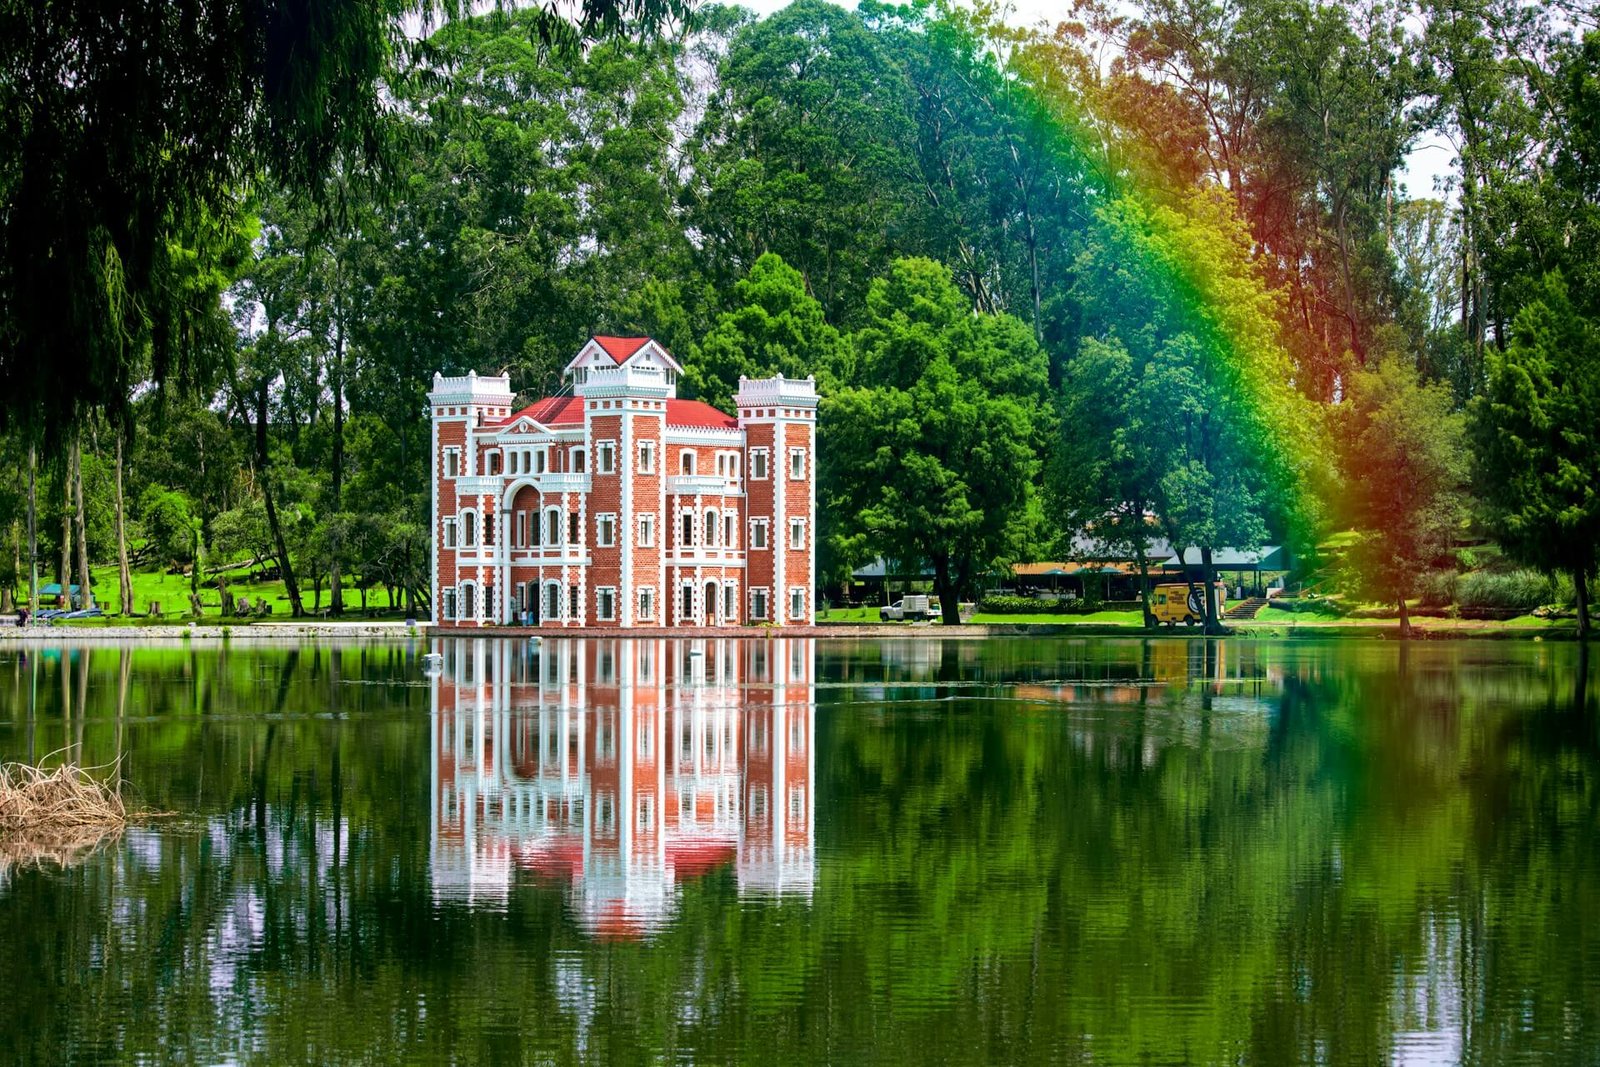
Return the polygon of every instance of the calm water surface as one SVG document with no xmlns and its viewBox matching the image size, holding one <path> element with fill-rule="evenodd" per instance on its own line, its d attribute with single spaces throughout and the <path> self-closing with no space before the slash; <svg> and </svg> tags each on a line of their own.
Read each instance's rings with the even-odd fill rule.
<svg viewBox="0 0 1600 1067">
<path fill-rule="evenodd" d="M 170 812 L 66 870 L 0 865 L 0 1062 L 204 1062 L 1067 1062 L 1600 1063 L 1600 678 L 1573 644 L 1290 642 L 928 639 L 869 641 L 462 641 L 321 647 L 0 649 L 0 758 L 40 760 L 65 749 L 90 764 L 120 759 L 126 792 L 145 808 Z M 446 662 L 430 676 L 419 657 L 432 647 Z"/>
</svg>

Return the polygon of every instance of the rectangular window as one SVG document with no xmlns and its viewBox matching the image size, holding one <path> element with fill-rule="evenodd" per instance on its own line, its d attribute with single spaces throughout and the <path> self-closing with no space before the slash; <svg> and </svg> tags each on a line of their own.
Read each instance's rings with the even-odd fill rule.
<svg viewBox="0 0 1600 1067">
<path fill-rule="evenodd" d="M 730 514 L 725 517 L 725 524 L 724 541 L 725 547 L 732 548 L 738 548 L 737 535 L 737 516 Z"/>
<path fill-rule="evenodd" d="M 602 441 L 596 445 L 596 469 L 598 474 L 610 474 L 614 472 L 615 466 L 615 444 L 610 441 Z"/>
<path fill-rule="evenodd" d="M 546 449 L 540 448 L 534 452 L 534 474 L 545 474 L 547 469 L 548 454 Z"/>
<path fill-rule="evenodd" d="M 580 544 L 580 518 L 577 512 L 569 512 L 568 533 L 568 543 L 575 545 Z"/>
<path fill-rule="evenodd" d="M 576 619 L 580 617 L 581 604 L 579 586 L 572 584 L 569 588 L 569 618 Z"/>
<path fill-rule="evenodd" d="M 804 480 L 805 474 L 806 458 L 804 449 L 791 449 L 789 453 L 789 479 L 795 481 Z"/>
<path fill-rule="evenodd" d="M 454 550 L 458 545 L 458 524 L 456 519 L 452 518 L 443 519 L 443 547 Z"/>
<path fill-rule="evenodd" d="M 805 590 L 801 587 L 791 587 L 789 594 L 790 609 L 789 614 L 791 619 L 798 620 L 804 618 L 805 604 Z"/>
<path fill-rule="evenodd" d="M 513 547 L 520 548 L 527 546 L 527 525 L 528 513 L 524 511 L 516 511 L 514 515 Z"/>
<path fill-rule="evenodd" d="M 614 514 L 600 514 L 596 520 L 596 544 L 601 547 L 612 547 L 615 543 L 615 533 L 616 519 Z"/>
<path fill-rule="evenodd" d="M 446 589 L 441 591 L 441 608 L 442 618 L 446 620 L 454 620 L 456 616 L 456 594 L 454 589 Z"/>
<path fill-rule="evenodd" d="M 614 587 L 599 587 L 596 592 L 596 613 L 599 620 L 610 621 L 616 618 L 616 591 Z"/>
<path fill-rule="evenodd" d="M 762 621 L 769 618 L 768 601 L 768 590 L 764 588 L 758 588 L 750 590 L 750 601 L 751 605 L 750 616 L 752 620 Z"/>
<path fill-rule="evenodd" d="M 766 449 L 755 449 L 750 451 L 750 477 L 754 480 L 765 480 L 768 476 L 767 468 L 768 460 L 768 453 Z"/>
<path fill-rule="evenodd" d="M 637 471 L 641 474 L 654 474 L 655 443 L 650 441 L 641 441 L 638 446 Z"/>
<path fill-rule="evenodd" d="M 694 545 L 695 523 L 694 515 L 688 511 L 682 514 L 680 547 L 689 547 Z"/>
<path fill-rule="evenodd" d="M 728 583 L 724 588 L 724 604 L 723 613 L 725 622 L 735 622 L 737 617 L 737 586 Z"/>
<path fill-rule="evenodd" d="M 637 515 L 637 546 L 643 548 L 649 548 L 654 546 L 654 514 L 642 513 Z"/>
<path fill-rule="evenodd" d="M 645 587 L 638 590 L 638 604 L 637 611 L 639 620 L 650 620 L 654 618 L 654 590 L 650 587 Z"/>
<path fill-rule="evenodd" d="M 799 550 L 804 548 L 804 519 L 791 519 L 789 523 L 789 549 Z"/>
<path fill-rule="evenodd" d="M 460 476 L 460 451 L 456 448 L 448 448 L 444 450 L 443 460 L 444 478 L 456 478 Z"/>
<path fill-rule="evenodd" d="M 750 541 L 750 549 L 761 550 L 768 548 L 768 519 L 751 520 Z"/>
</svg>

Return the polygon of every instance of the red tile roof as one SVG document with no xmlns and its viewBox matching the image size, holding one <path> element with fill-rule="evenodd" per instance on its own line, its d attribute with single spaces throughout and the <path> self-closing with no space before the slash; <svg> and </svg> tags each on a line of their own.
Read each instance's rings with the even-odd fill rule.
<svg viewBox="0 0 1600 1067">
<path fill-rule="evenodd" d="M 569 395 L 542 399 L 520 410 L 501 422 L 502 426 L 510 425 L 525 416 L 545 426 L 573 426 L 583 423 L 584 413 L 581 398 Z M 701 401 L 681 399 L 668 399 L 667 422 L 673 427 L 736 429 L 738 425 L 735 418 Z"/>
<path fill-rule="evenodd" d="M 583 408 L 579 397 L 569 395 L 542 399 L 522 409 L 503 421 L 500 425 L 508 425 L 523 417 L 528 417 L 545 426 L 582 424 L 583 418 Z"/>
<path fill-rule="evenodd" d="M 620 365 L 651 340 L 647 337 L 620 337 L 597 335 L 592 339 L 609 355 Z"/>
<path fill-rule="evenodd" d="M 735 418 L 701 401 L 681 399 L 668 399 L 668 425 L 675 426 L 709 428 L 736 429 L 738 424 Z"/>
</svg>

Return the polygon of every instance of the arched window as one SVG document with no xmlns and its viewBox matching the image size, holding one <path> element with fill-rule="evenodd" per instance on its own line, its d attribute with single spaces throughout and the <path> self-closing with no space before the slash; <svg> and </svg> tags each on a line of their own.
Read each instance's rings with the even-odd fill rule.
<svg viewBox="0 0 1600 1067">
<path fill-rule="evenodd" d="M 681 474 L 688 476 L 693 476 L 696 472 L 696 454 L 691 450 L 685 450 L 681 455 L 680 462 Z"/>
<path fill-rule="evenodd" d="M 546 508 L 545 515 L 545 532 L 544 543 L 548 546 L 559 546 L 562 542 L 562 513 L 559 508 Z"/>
<path fill-rule="evenodd" d="M 586 473 L 586 451 L 582 448 L 574 448 L 572 451 L 572 473 Z"/>
<path fill-rule="evenodd" d="M 718 512 L 714 509 L 707 509 L 704 515 L 703 528 L 704 532 L 703 543 L 707 546 L 715 546 L 718 541 Z"/>
<path fill-rule="evenodd" d="M 476 601 L 476 589 L 473 583 L 469 582 L 462 585 L 460 591 L 460 604 L 459 617 L 466 620 L 471 620 L 477 618 Z"/>
<path fill-rule="evenodd" d="M 460 523 L 462 543 L 463 547 L 476 547 L 478 543 L 478 518 L 476 512 L 469 510 L 462 512 Z"/>
</svg>

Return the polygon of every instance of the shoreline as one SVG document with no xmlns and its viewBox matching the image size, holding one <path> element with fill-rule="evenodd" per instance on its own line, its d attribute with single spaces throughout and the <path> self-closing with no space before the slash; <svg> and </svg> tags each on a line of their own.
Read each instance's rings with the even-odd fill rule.
<svg viewBox="0 0 1600 1067">
<path fill-rule="evenodd" d="M 1111 623 L 986 623 L 946 626 L 939 624 L 825 623 L 793 627 L 571 628 L 545 629 L 534 627 L 441 628 L 426 622 L 311 622 L 265 622 L 246 625 L 58 626 L 0 627 L 0 648 L 87 641 L 150 641 L 251 642 L 344 640 L 411 641 L 438 638 L 592 638 L 653 639 L 657 638 L 766 640 L 790 638 L 843 639 L 942 639 L 979 640 L 995 637 L 1099 637 L 1193 639 L 1204 637 L 1197 628 L 1154 629 Z M 1238 622 L 1220 637 L 1249 640 L 1322 638 L 1400 640 L 1395 620 L 1343 620 L 1335 622 L 1271 623 Z M 1413 623 L 1415 641 L 1482 639 L 1577 641 L 1576 625 L 1515 626 L 1493 621 L 1427 620 L 1435 625 Z"/>
</svg>

